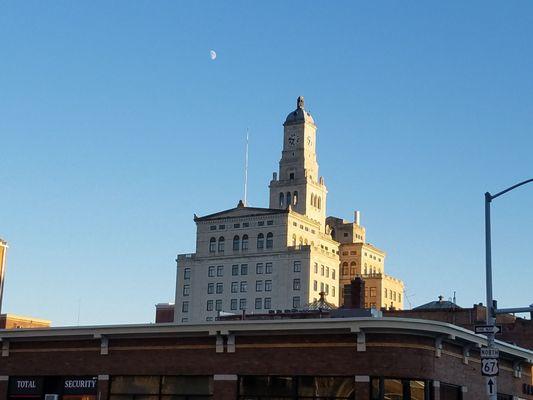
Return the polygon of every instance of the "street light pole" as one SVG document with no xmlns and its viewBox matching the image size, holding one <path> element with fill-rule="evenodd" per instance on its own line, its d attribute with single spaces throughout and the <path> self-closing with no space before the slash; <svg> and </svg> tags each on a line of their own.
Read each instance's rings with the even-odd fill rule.
<svg viewBox="0 0 533 400">
<path fill-rule="evenodd" d="M 491 235 L 491 204 L 492 200 L 512 190 L 528 183 L 533 182 L 533 179 L 529 179 L 510 187 L 492 196 L 489 192 L 485 192 L 485 231 L 486 253 L 486 292 L 487 304 L 486 325 L 491 326 L 492 330 L 487 335 L 487 348 L 491 351 L 495 349 L 496 316 L 498 312 L 496 305 L 493 298 L 492 273 Z M 491 382 L 491 390 L 488 396 L 488 400 L 497 400 L 497 393 L 496 380 L 491 377 L 488 379 L 493 379 Z M 533 305 L 528 308 L 505 309 L 506 312 L 523 312 L 526 310 L 533 311 Z"/>
</svg>

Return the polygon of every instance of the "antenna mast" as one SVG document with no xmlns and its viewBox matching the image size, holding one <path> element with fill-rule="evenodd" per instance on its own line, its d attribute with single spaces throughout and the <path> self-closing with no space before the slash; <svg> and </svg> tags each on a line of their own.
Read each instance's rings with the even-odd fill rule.
<svg viewBox="0 0 533 400">
<path fill-rule="evenodd" d="M 244 178 L 244 197 L 243 201 L 245 206 L 247 205 L 247 196 L 248 176 L 248 157 L 249 137 L 249 128 L 247 128 L 246 133 L 245 154 Z"/>
</svg>

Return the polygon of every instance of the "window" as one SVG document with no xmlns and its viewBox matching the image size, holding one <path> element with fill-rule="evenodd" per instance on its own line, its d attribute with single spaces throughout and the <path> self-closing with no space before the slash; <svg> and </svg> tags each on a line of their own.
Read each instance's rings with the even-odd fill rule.
<svg viewBox="0 0 533 400">
<path fill-rule="evenodd" d="M 246 310 L 246 299 L 240 299 L 239 302 L 239 309 L 242 310 Z"/>
<path fill-rule="evenodd" d="M 232 276 L 237 276 L 239 273 L 239 266 L 237 265 L 232 265 Z"/>
<path fill-rule="evenodd" d="M 258 226 L 264 226 L 264 221 L 258 221 Z"/>
<path fill-rule="evenodd" d="M 272 291 L 272 280 L 265 280 L 265 285 L 264 287 L 266 292 Z"/>
<path fill-rule="evenodd" d="M 329 277 L 329 267 L 326 266 L 326 277 L 330 278 Z"/>
<path fill-rule="evenodd" d="M 272 249 L 273 247 L 273 234 L 270 232 L 269 232 L 266 237 L 266 248 L 268 249 Z"/>
<path fill-rule="evenodd" d="M 272 264 L 271 262 L 267 262 L 265 265 L 265 274 L 272 274 L 272 268 L 273 270 Z"/>
<path fill-rule="evenodd" d="M 329 294 L 329 286 L 327 283 L 325 286 L 325 293 L 328 294 Z"/>
<path fill-rule="evenodd" d="M 322 281 L 320 284 L 320 291 L 323 292 L 324 292 L 325 286 L 324 288 L 324 284 Z"/>
<path fill-rule="evenodd" d="M 384 298 L 385 298 L 389 297 L 387 296 L 388 292 L 387 288 L 384 288 Z"/>
<path fill-rule="evenodd" d="M 187 284 L 183 286 L 183 296 L 189 296 L 190 294 L 190 286 L 191 285 Z"/>
<path fill-rule="evenodd" d="M 207 303 L 206 310 L 209 311 L 213 311 L 213 304 L 214 304 L 213 300 L 208 300 Z"/>
<path fill-rule="evenodd" d="M 376 289 L 377 288 L 374 287 L 370 288 L 370 297 L 376 297 Z"/>
<path fill-rule="evenodd" d="M 259 233 L 257 237 L 257 249 L 263 249 L 264 247 L 264 235 L 261 233 Z"/>
<path fill-rule="evenodd" d="M 284 205 L 284 193 L 280 193 L 279 196 L 279 206 L 281 209 Z"/>
<path fill-rule="evenodd" d="M 247 222 L 243 222 L 242 227 L 243 225 L 243 228 L 249 227 L 249 223 Z"/>
<path fill-rule="evenodd" d="M 325 268 L 324 265 L 321 265 L 321 276 L 324 276 L 325 272 Z"/>
<path fill-rule="evenodd" d="M 348 233 L 346 232 L 344 232 L 343 235 L 344 237 L 348 237 Z"/>
<path fill-rule="evenodd" d="M 213 294 L 214 292 L 214 283 L 209 283 L 207 289 L 207 293 L 209 294 Z"/>
<path fill-rule="evenodd" d="M 315 262 L 314 265 L 314 273 L 317 274 L 318 272 L 318 263 Z"/>
<path fill-rule="evenodd" d="M 231 293 L 237 293 L 238 291 L 238 282 L 232 282 L 231 285 Z"/>
<path fill-rule="evenodd" d="M 232 310 L 237 310 L 237 299 L 231 299 L 230 304 L 231 311 Z"/>
<path fill-rule="evenodd" d="M 289 192 L 287 192 L 286 197 L 286 203 L 288 207 L 291 203 L 291 193 Z"/>
<path fill-rule="evenodd" d="M 215 310 L 218 311 L 222 311 L 222 300 L 216 300 L 215 306 Z"/>
<path fill-rule="evenodd" d="M 313 282 L 313 290 L 316 291 L 318 290 L 318 283 L 315 279 Z"/>
<path fill-rule="evenodd" d="M 215 275 L 215 267 L 213 266 L 209 266 L 208 271 L 208 277 L 214 277 Z"/>
<path fill-rule="evenodd" d="M 293 296 L 293 308 L 297 309 L 300 308 L 300 298 L 299 296 L 295 296 L 294 298 Z"/>
<path fill-rule="evenodd" d="M 244 234 L 246 235 L 243 235 L 241 243 L 242 250 L 244 251 L 248 250 L 248 235 Z M 243 226 L 244 228 L 244 224 L 243 222 Z"/>
<path fill-rule="evenodd" d="M 188 301 L 184 301 L 182 304 L 182 312 L 186 313 L 187 312 L 189 311 L 189 303 Z"/>
<path fill-rule="evenodd" d="M 217 283 L 216 286 L 216 293 L 218 294 L 222 294 L 223 292 L 223 283 Z"/>
<path fill-rule="evenodd" d="M 188 318 L 186 317 L 184 317 L 180 320 L 183 322 L 188 322 Z"/>
<path fill-rule="evenodd" d="M 393 292 L 393 300 L 396 301 L 396 292 Z"/>
<path fill-rule="evenodd" d="M 334 269 L 332 269 L 332 279 L 336 279 L 336 270 Z"/>
<path fill-rule="evenodd" d="M 218 240 L 218 252 L 224 252 L 225 242 L 225 241 L 224 237 L 220 236 Z"/>
<path fill-rule="evenodd" d="M 216 250 L 216 239 L 213 237 L 211 237 L 209 245 L 209 252 L 215 252 Z"/>
<path fill-rule="evenodd" d="M 206 321 L 213 321 L 213 317 L 206 317 Z"/>
<path fill-rule="evenodd" d="M 246 281 L 242 281 L 241 283 L 240 281 L 240 292 L 243 293 L 247 292 L 247 283 Z"/>
<path fill-rule="evenodd" d="M 224 267 L 222 266 L 217 266 L 217 277 L 222 277 L 223 275 Z"/>
<path fill-rule="evenodd" d="M 210 228 L 211 231 L 216 230 L 216 225 L 211 225 Z"/>
<path fill-rule="evenodd" d="M 343 264 L 342 270 L 342 274 L 344 275 L 348 275 L 348 264 L 349 263 L 345 262 Z"/>
<path fill-rule="evenodd" d="M 399 293 L 398 294 L 398 302 L 401 302 L 402 301 L 401 298 L 402 295 Z"/>
<path fill-rule="evenodd" d="M 241 275 L 247 275 L 248 269 L 248 265 L 246 264 L 241 264 Z"/>
<path fill-rule="evenodd" d="M 269 297 L 265 298 L 264 299 L 264 309 L 268 310 L 271 309 L 271 298 Z"/>
<path fill-rule="evenodd" d="M 239 251 L 240 247 L 240 239 L 238 235 L 235 235 L 233 239 L 233 251 Z"/>
<path fill-rule="evenodd" d="M 334 298 L 336 294 L 335 293 L 335 288 L 336 287 L 332 286 L 332 295 Z"/>
<path fill-rule="evenodd" d="M 300 279 L 294 279 L 293 282 L 293 290 L 300 290 L 301 282 L 300 284 Z"/>
<path fill-rule="evenodd" d="M 257 263 L 256 266 L 256 274 L 263 274 L 264 270 L 264 268 L 263 263 Z"/>
<path fill-rule="evenodd" d="M 356 255 L 356 251 L 350 251 L 350 255 Z"/>
<path fill-rule="evenodd" d="M 292 246 L 296 246 L 297 242 L 297 239 L 295 234 L 293 234 L 292 237 Z"/>
<path fill-rule="evenodd" d="M 294 179 L 294 173 L 290 173 L 289 175 L 289 179 L 292 180 Z"/>
<path fill-rule="evenodd" d="M 274 220 L 273 222 L 273 220 L 269 220 L 268 222 L 267 220 L 267 226 L 269 226 L 273 225 Z"/>
<path fill-rule="evenodd" d="M 258 280 L 257 282 L 256 280 L 256 292 L 262 292 L 263 290 L 263 282 L 262 280 Z"/>
<path fill-rule="evenodd" d="M 187 280 L 191 278 L 191 268 L 185 268 L 184 271 L 184 279 Z"/>
<path fill-rule="evenodd" d="M 235 230 L 236 229 L 240 228 L 240 224 L 239 223 L 235 223 L 233 226 Z"/>
<path fill-rule="evenodd" d="M 301 261 L 294 261 L 293 266 L 293 271 L 297 273 L 301 272 Z"/>
<path fill-rule="evenodd" d="M 261 309 L 262 307 L 262 299 L 260 298 L 256 298 L 255 301 L 255 309 Z"/>
</svg>

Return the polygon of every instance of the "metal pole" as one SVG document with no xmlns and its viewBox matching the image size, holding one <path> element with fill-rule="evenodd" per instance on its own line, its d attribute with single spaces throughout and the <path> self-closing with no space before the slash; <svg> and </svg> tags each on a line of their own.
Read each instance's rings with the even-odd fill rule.
<svg viewBox="0 0 533 400">
<path fill-rule="evenodd" d="M 486 256 L 486 287 L 487 305 L 486 324 L 495 328 L 495 314 L 493 298 L 492 283 L 492 271 L 491 248 L 491 218 L 490 209 L 492 198 L 489 192 L 485 192 L 485 222 Z M 495 335 L 494 330 L 487 335 L 487 349 L 493 349 L 495 344 Z M 497 400 L 497 389 L 496 387 L 493 394 L 488 394 L 488 400 Z"/>
</svg>

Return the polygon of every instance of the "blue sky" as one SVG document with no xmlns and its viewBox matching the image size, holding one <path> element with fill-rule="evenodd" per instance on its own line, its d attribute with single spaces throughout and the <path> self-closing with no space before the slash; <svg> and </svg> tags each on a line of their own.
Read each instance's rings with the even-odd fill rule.
<svg viewBox="0 0 533 400">
<path fill-rule="evenodd" d="M 484 300 L 484 257 L 483 192 L 496 191 L 533 176 L 533 6 L 532 2 L 305 2 L 108 2 L 0 2 L 0 234 L 10 245 L 3 311 L 51 319 L 57 325 L 153 322 L 154 303 L 174 300 L 175 254 L 195 251 L 195 226 L 191 217 L 234 207 L 242 196 L 244 135 L 247 127 L 251 130 L 249 203 L 267 207 L 269 179 L 277 168 L 282 144 L 282 122 L 301 94 L 318 126 L 318 161 L 329 190 L 328 214 L 351 219 L 354 209 L 361 210 L 368 240 L 387 251 L 386 271 L 406 281 L 406 299 L 414 306 L 456 292 L 459 304 L 465 307 Z M 533 184 L 495 200 L 493 210 L 495 294 L 500 306 L 522 306 L 532 303 Z M 212 48 L 219 54 L 213 62 L 208 55 Z"/>
</svg>

